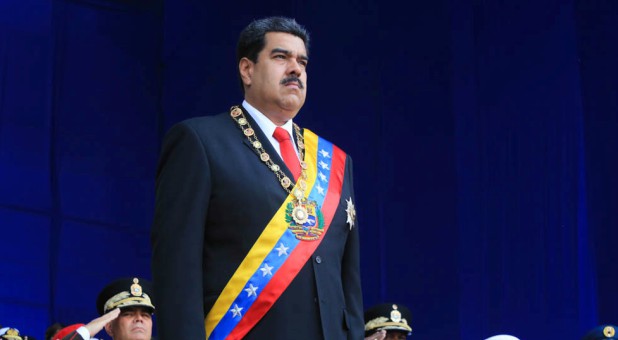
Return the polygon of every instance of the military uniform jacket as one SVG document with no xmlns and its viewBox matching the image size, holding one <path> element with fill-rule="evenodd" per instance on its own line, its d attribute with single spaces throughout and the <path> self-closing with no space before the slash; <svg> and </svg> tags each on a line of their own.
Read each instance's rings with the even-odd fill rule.
<svg viewBox="0 0 618 340">
<path fill-rule="evenodd" d="M 71 333 L 62 338 L 62 340 L 88 340 L 91 338 L 87 339 L 84 339 L 80 334 L 75 331 Z"/>
<path fill-rule="evenodd" d="M 157 169 L 155 215 L 152 230 L 152 267 L 158 336 L 158 340 L 187 339 L 205 339 L 204 318 L 229 280 L 260 234 L 288 195 L 273 172 L 262 162 L 237 124 L 227 113 L 217 115 L 195 118 L 181 122 L 172 127 L 165 136 Z M 320 245 L 286 290 L 267 313 L 247 335 L 244 339 L 363 339 L 363 311 L 359 267 L 359 239 L 356 224 L 352 229 L 347 222 L 346 200 L 354 200 L 351 159 L 346 155 L 345 174 L 340 201 L 329 229 Z M 249 114 L 244 112 L 267 153 L 292 178 L 284 163 Z"/>
</svg>

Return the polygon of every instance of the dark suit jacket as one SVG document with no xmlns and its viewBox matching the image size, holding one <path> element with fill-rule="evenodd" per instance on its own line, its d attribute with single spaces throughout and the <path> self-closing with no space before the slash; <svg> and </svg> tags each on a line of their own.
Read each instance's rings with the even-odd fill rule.
<svg viewBox="0 0 618 340">
<path fill-rule="evenodd" d="M 276 177 L 259 158 L 229 113 L 190 119 L 174 125 L 164 139 L 157 173 L 155 214 L 152 230 L 154 299 L 158 338 L 162 340 L 205 338 L 204 318 L 236 269 L 269 221 L 287 196 Z M 289 286 L 269 311 L 247 335 L 245 339 L 363 339 L 363 311 L 359 267 L 359 240 L 356 226 L 350 230 L 346 220 L 346 199 L 354 198 L 352 179 L 352 162 L 348 155 L 340 203 L 329 229 L 320 245 Z M 266 150 L 281 168 L 286 166 L 252 118 L 244 112 Z"/>
</svg>

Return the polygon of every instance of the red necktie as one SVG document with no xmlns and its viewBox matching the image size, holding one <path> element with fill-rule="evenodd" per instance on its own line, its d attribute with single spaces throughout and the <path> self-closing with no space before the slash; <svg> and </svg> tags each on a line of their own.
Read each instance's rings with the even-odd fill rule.
<svg viewBox="0 0 618 340">
<path fill-rule="evenodd" d="M 280 149 L 282 157 L 286 165 L 291 171 L 294 177 L 294 180 L 297 180 L 301 173 L 301 169 L 299 160 L 290 137 L 289 133 L 284 128 L 278 127 L 274 130 L 273 136 L 280 144 Z"/>
</svg>

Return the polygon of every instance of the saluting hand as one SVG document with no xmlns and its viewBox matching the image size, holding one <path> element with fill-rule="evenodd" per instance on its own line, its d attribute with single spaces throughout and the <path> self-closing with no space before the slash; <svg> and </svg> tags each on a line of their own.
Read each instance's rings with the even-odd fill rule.
<svg viewBox="0 0 618 340">
<path fill-rule="evenodd" d="M 375 333 L 365 338 L 364 340 L 381 340 L 385 339 L 386 335 L 386 331 L 384 330 L 380 330 Z"/>
<path fill-rule="evenodd" d="M 85 327 L 89 332 L 91 337 L 93 337 L 98 333 L 104 328 L 106 324 L 115 319 L 119 316 L 120 312 L 120 308 L 115 308 L 107 313 L 95 319 L 88 323 Z"/>
</svg>

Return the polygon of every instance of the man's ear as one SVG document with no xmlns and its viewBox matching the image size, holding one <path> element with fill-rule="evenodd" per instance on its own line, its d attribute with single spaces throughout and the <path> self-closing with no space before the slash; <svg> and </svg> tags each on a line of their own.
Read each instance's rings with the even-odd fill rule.
<svg viewBox="0 0 618 340">
<path fill-rule="evenodd" d="M 239 62 L 239 72 L 244 86 L 250 86 L 252 81 L 252 77 L 254 68 L 254 64 L 252 61 L 245 57 L 243 57 Z"/>
<path fill-rule="evenodd" d="M 105 326 L 106 333 L 111 337 L 113 338 L 113 330 L 112 325 L 113 321 L 109 322 L 108 322 Z M 90 336 L 94 336 L 94 334 Z"/>
</svg>

